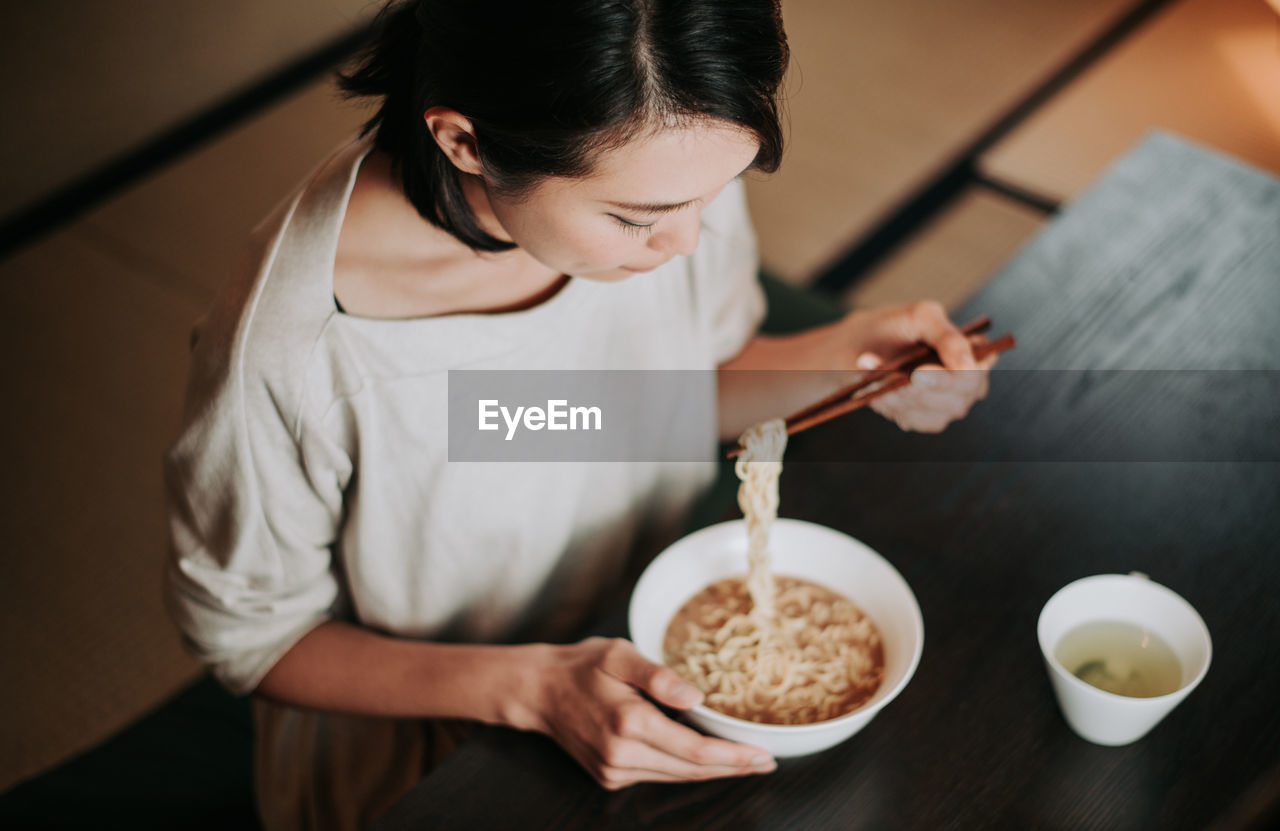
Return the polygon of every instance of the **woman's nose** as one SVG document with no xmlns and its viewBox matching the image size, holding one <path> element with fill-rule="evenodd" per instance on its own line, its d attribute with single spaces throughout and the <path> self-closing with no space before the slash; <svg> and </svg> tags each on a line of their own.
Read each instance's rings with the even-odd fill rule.
<svg viewBox="0 0 1280 831">
<path fill-rule="evenodd" d="M 672 223 L 651 238 L 651 246 L 669 256 L 692 254 L 698 244 L 700 228 L 700 212 L 689 211 L 687 216 L 671 217 Z"/>
</svg>

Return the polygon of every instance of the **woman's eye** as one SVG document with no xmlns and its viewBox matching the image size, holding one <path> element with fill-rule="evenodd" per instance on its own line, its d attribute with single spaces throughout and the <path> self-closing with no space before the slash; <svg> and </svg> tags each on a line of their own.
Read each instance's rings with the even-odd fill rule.
<svg viewBox="0 0 1280 831">
<path fill-rule="evenodd" d="M 652 226 L 652 223 L 639 223 L 630 221 L 620 216 L 610 214 L 609 216 L 615 220 L 626 232 L 639 236 L 645 235 Z"/>
</svg>

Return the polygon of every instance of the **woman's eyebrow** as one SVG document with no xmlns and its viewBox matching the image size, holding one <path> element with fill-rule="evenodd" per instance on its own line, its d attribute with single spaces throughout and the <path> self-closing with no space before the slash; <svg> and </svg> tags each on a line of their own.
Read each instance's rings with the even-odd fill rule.
<svg viewBox="0 0 1280 831">
<path fill-rule="evenodd" d="M 683 202 L 677 203 L 634 203 L 607 201 L 607 204 L 623 209 L 640 213 L 653 214 L 663 214 L 675 211 L 696 203 L 701 200 L 697 198 Z"/>
</svg>

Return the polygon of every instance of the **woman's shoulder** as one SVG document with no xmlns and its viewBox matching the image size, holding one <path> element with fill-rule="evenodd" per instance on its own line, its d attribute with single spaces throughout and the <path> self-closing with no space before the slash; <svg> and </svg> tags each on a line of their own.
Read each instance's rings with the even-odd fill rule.
<svg viewBox="0 0 1280 831">
<path fill-rule="evenodd" d="M 218 385 L 231 382 L 249 389 L 262 389 L 279 398 L 295 398 L 311 364 L 321 352 L 315 348 L 337 311 L 332 289 L 334 252 L 352 176 L 367 148 L 358 140 L 342 145 L 324 161 L 252 231 L 241 253 L 237 268 L 220 289 L 206 315 L 196 324 L 192 337 L 192 381 Z"/>
</svg>

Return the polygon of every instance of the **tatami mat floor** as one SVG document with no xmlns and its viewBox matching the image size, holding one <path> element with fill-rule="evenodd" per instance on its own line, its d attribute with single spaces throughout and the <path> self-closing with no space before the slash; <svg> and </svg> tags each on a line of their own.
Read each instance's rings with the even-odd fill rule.
<svg viewBox="0 0 1280 831">
<path fill-rule="evenodd" d="M 1047 220 L 1043 213 L 983 187 L 972 186 L 958 197 L 955 202 L 917 230 L 909 243 L 896 251 L 850 289 L 844 298 L 850 306 L 867 307 L 907 302 L 925 297 L 938 300 L 951 310 L 959 307 L 987 281 Z"/>
<path fill-rule="evenodd" d="M 1064 91 L 1017 126 L 1007 138 L 982 159 L 981 168 L 990 177 L 1059 203 L 1078 194 L 1153 126 L 1175 132 L 1270 171 L 1280 173 L 1280 18 L 1263 0 L 1178 0 L 1160 11 L 1141 29 L 1096 62 Z"/>
<path fill-rule="evenodd" d="M 180 414 L 188 328 L 201 304 L 159 275 L 125 262 L 76 229 L 69 228 L 0 265 L 0 301 L 7 325 L 0 326 L 0 348 L 11 362 L 4 410 L 7 470 L 4 504 L 7 550 L 0 587 L 5 619 L 0 634 L 4 679 L 0 695 L 0 788 L 104 737 L 151 706 L 196 670 L 182 654 L 162 611 L 159 590 L 163 540 L 159 462 Z"/>
<path fill-rule="evenodd" d="M 233 270 L 249 230 L 333 147 L 362 123 L 363 111 L 337 99 L 333 84 L 326 78 L 104 204 L 65 229 L 0 263 L 0 300 L 7 325 L 0 327 L 0 349 L 14 361 L 5 416 L 11 472 L 3 511 L 15 549 L 0 568 L 0 602 L 5 610 L 0 646 L 6 680 L 0 694 L 0 789 L 102 739 L 144 712 L 199 670 L 183 653 L 161 605 L 160 582 L 165 540 L 159 463 L 180 419 L 189 332 L 223 278 Z"/>
<path fill-rule="evenodd" d="M 794 61 L 787 89 L 787 111 L 791 126 L 791 143 L 783 170 L 766 180 L 747 184 L 766 267 L 791 283 L 805 285 L 961 155 L 993 125 L 1136 4 L 1134 0 L 1074 0 L 1070 2 L 1024 2 L 1020 0 L 965 0 L 958 2 L 851 0 L 800 0 L 782 4 Z"/>
<path fill-rule="evenodd" d="M 198 116 L 260 78 L 350 32 L 353 26 L 371 15 L 377 4 L 368 0 L 225 0 L 215 3 L 113 0 L 106 2 L 7 2 L 0 9 L 5 48 L 0 51 L 0 99 L 3 103 L 7 128 L 0 132 L 0 159 L 24 161 L 0 167 L 0 218 L 144 144 L 182 120 Z"/>
</svg>

